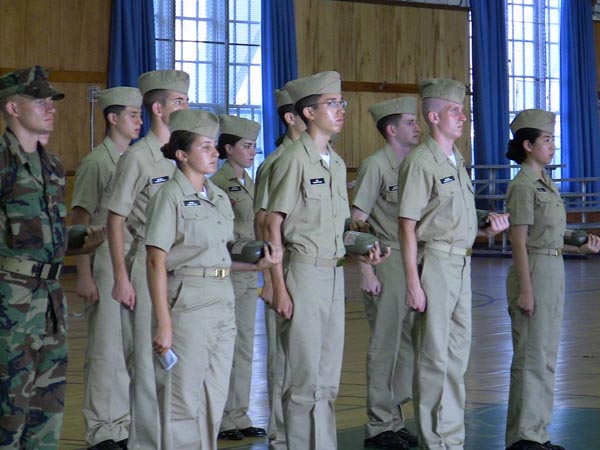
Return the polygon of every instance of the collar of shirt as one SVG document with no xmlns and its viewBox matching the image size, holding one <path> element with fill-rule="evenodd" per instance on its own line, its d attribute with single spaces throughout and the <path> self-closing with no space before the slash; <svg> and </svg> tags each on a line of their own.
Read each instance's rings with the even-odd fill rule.
<svg viewBox="0 0 600 450">
<path fill-rule="evenodd" d="M 396 153 L 391 147 L 390 145 L 386 143 L 382 150 L 389 162 L 391 168 L 394 169 L 398 169 L 401 163 L 401 162 Z"/>
<path fill-rule="evenodd" d="M 7 145 L 8 150 L 19 163 L 19 165 L 25 165 L 28 161 L 25 156 L 25 152 L 19 142 L 15 134 L 8 128 L 6 128 L 3 138 L 4 143 Z M 38 142 L 36 150 L 40 153 L 40 161 L 42 164 L 42 169 L 44 164 L 48 164 L 55 168 L 56 168 L 55 158 L 50 158 L 42 144 Z"/>
<path fill-rule="evenodd" d="M 522 162 L 520 172 L 534 183 L 538 181 L 542 183 L 553 191 L 558 193 L 558 189 L 555 184 L 544 170 L 541 179 L 539 175 L 532 167 L 525 163 Z"/>
<path fill-rule="evenodd" d="M 429 136 L 424 140 L 423 144 L 429 149 L 435 160 L 438 164 L 442 164 L 446 163 L 452 165 L 447 154 L 443 151 L 436 141 L 430 136 Z M 456 168 L 465 167 L 465 161 L 457 147 L 454 144 L 453 149 L 453 153 L 456 159 Z"/>
<path fill-rule="evenodd" d="M 235 181 L 244 186 L 244 184 L 239 182 L 238 178 L 234 171 L 233 167 L 228 160 L 226 160 L 221 169 L 226 179 L 231 181 Z M 244 183 L 248 184 L 247 183 L 250 178 L 248 174 L 245 169 L 243 172 Z"/>
<path fill-rule="evenodd" d="M 155 162 L 157 162 L 162 159 L 164 159 L 164 156 L 161 151 L 162 146 L 158 140 L 156 136 L 152 131 L 149 131 L 143 139 L 145 140 L 146 144 L 149 148 Z"/>
<path fill-rule="evenodd" d="M 332 168 L 334 164 L 339 164 L 338 156 L 329 143 L 327 148 L 330 156 L 329 168 L 327 165 L 322 159 L 320 151 L 317 148 L 314 142 L 308 133 L 306 131 L 301 135 L 300 139 L 308 156 L 311 163 L 313 164 L 317 163 L 321 163 L 328 169 Z"/>
<path fill-rule="evenodd" d="M 104 140 L 104 141 L 99 145 L 104 147 L 109 154 L 110 157 L 112 161 L 117 165 L 118 161 L 122 154 L 117 148 L 112 140 L 109 136 L 106 136 Z M 95 151 L 97 150 L 92 150 Z"/>
</svg>

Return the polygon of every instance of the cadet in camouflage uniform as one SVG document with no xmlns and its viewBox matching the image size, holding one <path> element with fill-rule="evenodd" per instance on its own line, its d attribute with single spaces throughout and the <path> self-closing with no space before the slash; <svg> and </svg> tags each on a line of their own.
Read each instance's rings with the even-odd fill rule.
<svg viewBox="0 0 600 450">
<path fill-rule="evenodd" d="M 169 140 L 170 132 L 168 127 L 170 115 L 173 111 L 189 108 L 188 103 L 189 74 L 174 70 L 158 70 L 142 74 L 138 79 L 139 88 L 143 96 L 143 104 L 151 118 L 151 128 L 145 137 L 133 145 L 119 160 L 113 185 L 107 221 L 109 243 L 114 276 L 113 297 L 123 304 L 121 315 L 127 364 L 131 379 L 130 401 L 131 407 L 131 419 L 129 439 L 129 447 L 133 450 L 146 450 L 158 448 L 159 424 L 151 340 L 151 302 L 147 285 L 145 260 L 146 256 L 145 240 L 146 207 L 149 200 L 174 173 L 175 167 L 170 160 L 163 157 L 160 148 Z M 130 249 L 125 258 L 125 225 L 134 237 Z"/>
<path fill-rule="evenodd" d="M 55 112 L 54 102 L 65 96 L 50 85 L 45 70 L 38 65 L 30 68 L 17 70 L 0 77 L 0 111 L 8 126 L 0 140 L 0 322 L 0 449 L 57 450 L 62 425 L 67 366 L 66 321 L 66 302 L 58 279 L 68 240 L 65 221 L 67 214 L 65 202 L 65 171 L 59 158 L 43 149 L 52 132 Z M 94 246 L 89 243 L 74 251 L 91 250 Z M 95 246 L 103 242 L 101 232 Z"/>
<path fill-rule="evenodd" d="M 468 362 L 471 338 L 471 247 L 477 235 L 491 236 L 509 227 L 507 215 L 490 213 L 490 227 L 478 231 L 473 188 L 462 155 L 453 143 L 461 136 L 466 118 L 463 109 L 465 86 L 455 80 L 431 79 L 421 82 L 422 112 L 431 135 L 408 154 L 400 166 L 398 188 L 400 249 L 402 254 L 407 287 L 406 292 L 407 305 L 422 314 L 417 314 L 413 334 L 415 355 L 414 402 L 420 445 L 423 450 L 462 450 L 464 446 L 464 406 L 465 400 L 464 377 Z"/>
<path fill-rule="evenodd" d="M 265 324 L 267 339 L 267 385 L 270 408 L 268 435 L 271 447 L 275 450 L 287 450 L 281 396 L 283 386 L 285 366 L 285 358 L 277 328 L 278 315 L 270 306 L 272 302 L 272 285 L 269 271 L 267 270 L 262 272 L 264 281 L 261 296 L 268 306 L 265 306 Z M 286 127 L 286 133 L 279 138 L 276 143 L 277 147 L 261 164 L 256 175 L 254 205 L 256 238 L 263 241 L 266 234 L 264 226 L 269 195 L 269 180 L 274 161 L 280 156 L 287 146 L 299 139 L 301 135 L 306 129 L 306 125 L 294 110 L 294 105 L 286 89 L 279 89 L 275 91 L 276 103 L 279 117 Z"/>
<path fill-rule="evenodd" d="M 553 138 L 555 123 L 555 114 L 547 111 L 532 109 L 520 112 L 510 125 L 514 138 L 509 143 L 507 157 L 521 165 L 520 171 L 508 186 L 507 205 L 510 216 L 510 234 L 513 262 L 508 271 L 506 282 L 514 352 L 511 369 L 506 438 L 507 450 L 565 450 L 562 446 L 552 444 L 549 439 L 548 428 L 552 414 L 554 381 L 564 304 L 565 275 L 562 251 L 583 254 L 600 251 L 600 237 L 588 234 L 588 242 L 578 247 L 564 244 L 564 233 L 566 226 L 566 212 L 558 189 L 546 172 L 545 166 L 552 161 L 555 148 Z"/>
<path fill-rule="evenodd" d="M 237 330 L 228 396 L 221 424 L 219 439 L 238 440 L 248 437 L 259 437 L 267 435 L 263 428 L 254 427 L 248 414 L 250 395 L 258 287 L 257 272 L 239 272 L 232 273 L 231 278 L 235 295 L 235 314 Z M 220 134 L 218 144 L 219 158 L 226 160 L 220 170 L 211 177 L 211 182 L 228 194 L 234 213 L 234 240 L 255 240 L 253 203 L 254 195 L 254 184 L 246 170 L 252 166 L 256 152 L 256 143 L 261 125 L 251 120 L 222 114 L 219 118 Z"/>
<path fill-rule="evenodd" d="M 303 133 L 299 140 L 289 146 L 275 162 L 270 179 L 266 223 L 268 237 L 275 249 L 285 245 L 285 264 L 275 266 L 271 271 L 274 295 L 273 308 L 287 320 L 280 326 L 282 343 L 287 358 L 283 404 L 287 444 L 290 449 L 315 450 L 335 450 L 337 443 L 334 403 L 338 392 L 344 340 L 344 277 L 342 264 L 345 251 L 342 237 L 345 221 L 350 215 L 346 186 L 346 167 L 342 159 L 329 145 L 332 135 L 339 133 L 343 125 L 346 103 L 342 98 L 340 77 L 337 72 L 329 71 L 292 81 L 285 86 L 295 104 L 296 110 L 307 123 L 307 132 Z M 364 261 L 378 262 L 380 249 L 378 244 Z"/>
<path fill-rule="evenodd" d="M 383 101 L 370 106 L 369 111 L 380 133 L 386 141 L 386 145 L 371 155 L 361 163 L 356 180 L 351 213 L 353 220 L 368 221 L 378 239 L 392 249 L 390 258 L 376 266 L 360 263 L 361 280 L 360 284 L 371 334 L 367 359 L 367 413 L 369 421 L 365 428 L 366 436 L 365 447 L 374 448 L 401 449 L 417 445 L 419 439 L 406 428 L 399 405 L 412 399 L 413 358 L 411 333 L 415 315 L 407 306 L 405 301 L 406 285 L 404 278 L 398 233 L 397 209 L 398 173 L 401 161 L 419 141 L 416 100 L 413 96 Z"/>
<path fill-rule="evenodd" d="M 107 450 L 125 448 L 130 421 L 129 406 L 129 378 L 123 354 L 123 344 L 120 314 L 120 304 L 113 299 L 111 293 L 113 277 L 108 242 L 97 249 L 92 260 L 88 255 L 77 256 L 77 293 L 85 301 L 85 314 L 88 326 L 88 339 L 84 367 L 84 394 L 82 410 L 86 424 L 86 440 L 91 450 Z M 117 163 L 133 139 L 138 137 L 142 123 L 141 114 L 142 97 L 138 88 L 126 87 L 116 87 L 98 92 L 98 100 L 108 128 L 108 134 L 102 143 L 81 161 L 75 176 L 72 204 L 73 223 L 104 225 L 106 221 L 108 203 Z M 131 235 L 125 229 L 127 250 L 131 241 Z"/>
</svg>

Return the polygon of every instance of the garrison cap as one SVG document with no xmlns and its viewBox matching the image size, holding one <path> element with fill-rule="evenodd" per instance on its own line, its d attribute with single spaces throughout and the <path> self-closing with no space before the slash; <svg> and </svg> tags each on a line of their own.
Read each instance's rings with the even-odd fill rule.
<svg viewBox="0 0 600 450">
<path fill-rule="evenodd" d="M 334 71 L 325 71 L 306 77 L 299 78 L 289 82 L 285 86 L 285 88 L 288 92 L 293 102 L 296 103 L 300 100 L 311 95 L 332 94 L 341 94 L 341 78 L 339 73 Z"/>
<path fill-rule="evenodd" d="M 520 112 L 509 125 L 513 135 L 519 130 L 523 128 L 531 128 L 536 129 L 550 133 L 554 133 L 555 123 L 555 114 L 548 111 L 537 109 L 528 109 Z"/>
<path fill-rule="evenodd" d="M 126 87 L 116 87 L 98 91 L 97 97 L 99 102 L 100 108 L 103 110 L 108 107 L 117 105 L 122 106 L 139 108 L 142 104 L 142 96 L 138 88 Z"/>
<path fill-rule="evenodd" d="M 383 118 L 390 115 L 403 114 L 410 114 L 417 115 L 416 97 L 404 96 L 406 97 L 402 97 L 375 103 L 369 107 L 369 112 L 376 124 Z"/>
<path fill-rule="evenodd" d="M 45 69 L 38 65 L 35 66 L 16 70 L 8 73 L 0 77 L 0 100 L 3 100 L 13 95 L 20 95 L 40 99 L 51 97 L 54 100 L 59 100 L 65 97 L 63 93 L 55 89 L 48 81 L 48 75 Z"/>
<path fill-rule="evenodd" d="M 275 96 L 277 109 L 281 108 L 281 107 L 294 104 L 288 92 L 285 88 L 281 89 L 276 89 L 275 92 Z"/>
<path fill-rule="evenodd" d="M 220 129 L 220 134 L 227 134 L 254 141 L 256 140 L 260 131 L 260 124 L 254 121 L 235 116 L 227 115 L 219 115 Z"/>
<path fill-rule="evenodd" d="M 187 110 L 178 110 L 173 112 L 170 116 L 170 120 L 169 127 L 171 132 L 182 130 L 192 132 L 212 139 L 216 139 L 219 129 L 219 120 L 217 115 L 208 111 L 193 109 Z"/>
<path fill-rule="evenodd" d="M 432 98 L 436 98 L 445 100 L 460 104 L 463 104 L 466 91 L 466 88 L 464 84 L 454 80 L 442 78 L 435 78 L 431 79 L 422 80 L 419 85 L 421 99 Z"/>
<path fill-rule="evenodd" d="M 161 89 L 175 91 L 187 95 L 190 82 L 190 77 L 186 72 L 178 70 L 154 70 L 140 75 L 138 79 L 138 85 L 140 90 L 143 95 L 152 90 Z"/>
</svg>

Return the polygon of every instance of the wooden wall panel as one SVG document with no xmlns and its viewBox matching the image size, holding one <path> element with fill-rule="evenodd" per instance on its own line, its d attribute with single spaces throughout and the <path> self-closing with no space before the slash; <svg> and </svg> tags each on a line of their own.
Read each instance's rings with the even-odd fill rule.
<svg viewBox="0 0 600 450">
<path fill-rule="evenodd" d="M 469 85 L 468 13 L 463 10 L 452 10 L 336 1 L 332 0 L 295 0 L 296 25 L 299 75 L 304 76 L 324 70 L 339 70 L 345 85 L 355 86 L 367 83 L 402 85 L 407 88 L 407 93 L 414 92 L 419 81 L 431 77 L 441 77 L 454 78 Z M 367 88 L 354 88 L 354 91 L 345 90 L 344 95 L 350 102 L 346 122 L 338 141 L 337 147 L 344 156 L 349 169 L 356 168 L 362 159 L 382 145 L 382 141 L 367 111 L 370 104 L 400 95 L 373 91 Z M 470 161 L 470 127 L 466 127 L 462 140 L 457 143 L 466 158 Z"/>
<path fill-rule="evenodd" d="M 89 150 L 89 105 L 86 101 L 87 86 L 92 85 L 106 87 L 110 23 L 110 0 L 0 0 L 0 39 L 2 50 L 0 54 L 0 70 L 3 74 L 6 70 L 39 64 L 52 69 L 50 79 L 55 86 L 66 94 L 65 99 L 56 102 L 57 110 L 55 129 L 49 144 L 50 149 L 61 156 L 68 171 L 74 171 L 79 161 Z M 104 133 L 103 119 L 97 110 L 95 132 L 97 143 Z M 6 125 L 0 120 L 0 128 Z"/>
</svg>

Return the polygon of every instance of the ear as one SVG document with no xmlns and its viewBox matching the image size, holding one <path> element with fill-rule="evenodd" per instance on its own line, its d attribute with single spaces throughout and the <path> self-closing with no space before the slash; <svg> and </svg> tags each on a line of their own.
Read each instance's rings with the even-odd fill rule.
<svg viewBox="0 0 600 450">
<path fill-rule="evenodd" d="M 233 150 L 233 146 L 229 144 L 225 144 L 225 151 L 228 156 L 231 154 Z"/>
<path fill-rule="evenodd" d="M 288 126 L 292 126 L 295 124 L 296 116 L 295 114 L 291 112 L 288 112 L 284 114 L 284 119 L 286 123 Z"/>
<path fill-rule="evenodd" d="M 388 136 L 394 136 L 398 133 L 397 132 L 396 126 L 395 126 L 392 124 L 388 124 L 385 129 Z"/>
<path fill-rule="evenodd" d="M 532 152 L 533 148 L 533 145 L 531 141 L 527 140 L 523 141 L 523 148 L 524 148 L 526 152 Z"/>
<path fill-rule="evenodd" d="M 107 117 L 108 123 L 113 126 L 116 126 L 117 124 L 118 115 L 116 113 L 112 112 L 107 115 Z"/>
<path fill-rule="evenodd" d="M 186 152 L 180 149 L 179 149 L 175 151 L 175 156 L 177 160 L 177 162 L 187 162 L 188 157 L 187 156 Z"/>
<path fill-rule="evenodd" d="M 438 123 L 439 121 L 439 115 L 437 112 L 433 111 L 429 111 L 427 115 L 428 119 L 430 123 Z"/>
<path fill-rule="evenodd" d="M 309 120 L 314 120 L 315 115 L 314 112 L 314 108 L 310 106 L 307 106 L 303 108 L 303 115 Z"/>
<path fill-rule="evenodd" d="M 12 117 L 18 117 L 19 113 L 18 112 L 18 107 L 17 102 L 13 100 L 14 101 L 8 101 L 6 104 L 5 109 L 8 115 Z"/>
<path fill-rule="evenodd" d="M 153 115 L 160 117 L 162 116 L 162 105 L 159 103 L 161 102 L 154 102 L 152 105 L 152 109 Z"/>
</svg>

